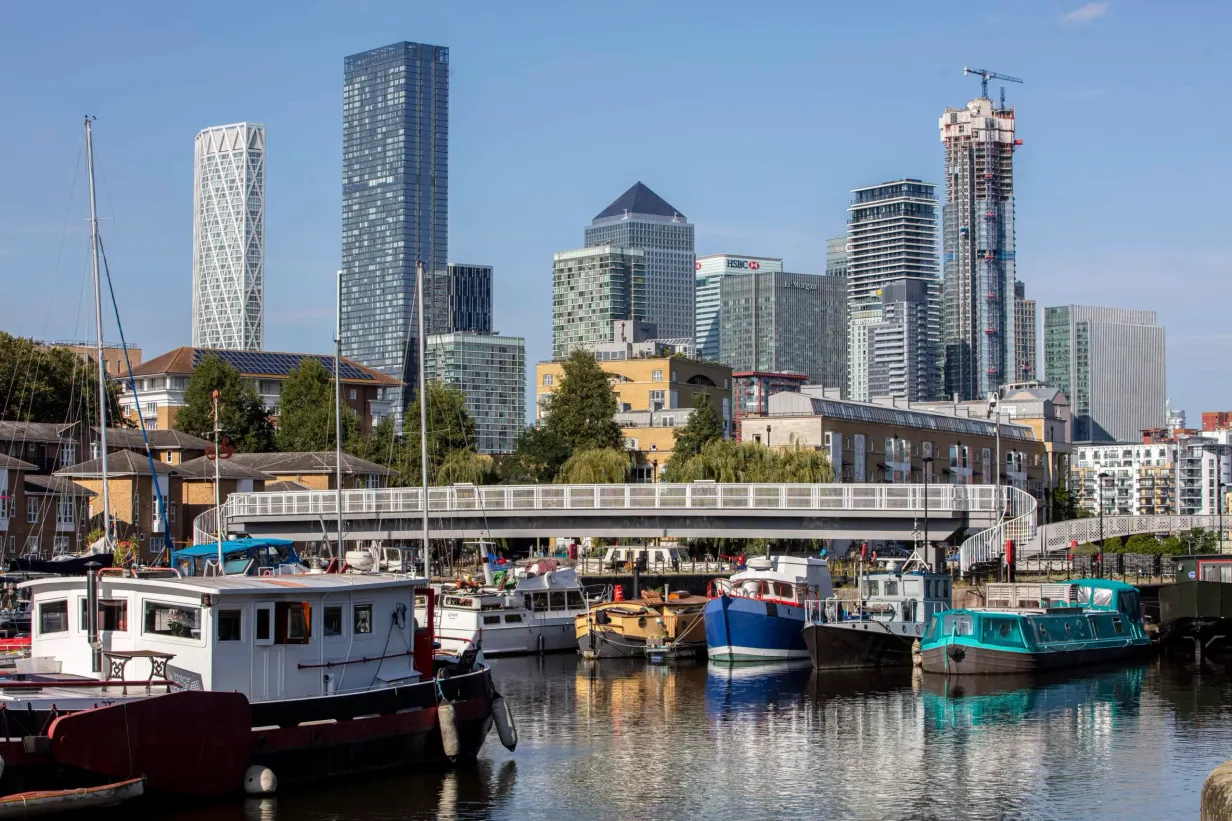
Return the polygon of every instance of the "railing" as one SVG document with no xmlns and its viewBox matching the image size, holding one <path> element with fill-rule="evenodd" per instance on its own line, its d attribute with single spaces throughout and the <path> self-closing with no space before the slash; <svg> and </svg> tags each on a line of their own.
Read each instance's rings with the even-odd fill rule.
<svg viewBox="0 0 1232 821">
<path fill-rule="evenodd" d="M 216 541 L 218 532 L 216 526 L 216 508 L 209 508 L 194 519 L 193 528 L 193 541 L 194 545 L 214 543 Z M 223 504 L 224 516 L 226 515 L 227 504 Z"/>
<path fill-rule="evenodd" d="M 1151 515 L 1104 515 L 1102 522 L 1103 538 L 1122 537 L 1139 534 L 1168 533 L 1174 534 L 1194 528 L 1203 528 L 1217 532 L 1220 525 L 1220 517 L 1216 515 L 1188 515 L 1155 514 Z M 1044 525 L 1039 543 L 1043 552 L 1048 553 L 1067 550 L 1073 540 L 1080 544 L 1099 541 L 1101 529 L 1100 516 L 1088 517 Z M 1232 525 L 1232 516 L 1228 516 L 1225 524 Z"/>
<path fill-rule="evenodd" d="M 1004 518 L 999 524 L 975 534 L 962 543 L 960 550 L 960 571 L 965 574 L 972 565 L 988 562 L 1003 555 L 1006 541 L 1012 539 L 1016 545 L 1024 545 L 1034 537 L 1036 532 L 1037 502 L 1034 496 L 1017 488 L 1002 485 L 1004 496 Z"/>
<path fill-rule="evenodd" d="M 716 511 L 760 510 L 921 512 L 924 508 L 923 485 L 861 484 L 728 484 L 709 483 L 657 484 L 488 486 L 458 486 L 429 488 L 429 510 L 434 513 L 578 510 L 693 510 Z M 301 492 L 232 494 L 225 505 L 227 517 L 293 517 L 338 516 L 337 495 L 334 491 L 305 491 Z M 422 512 L 423 491 L 418 488 L 351 490 L 342 492 L 342 514 L 410 514 Z M 962 512 L 995 512 L 995 488 L 988 486 L 933 485 L 928 488 L 928 509 L 940 515 Z"/>
</svg>

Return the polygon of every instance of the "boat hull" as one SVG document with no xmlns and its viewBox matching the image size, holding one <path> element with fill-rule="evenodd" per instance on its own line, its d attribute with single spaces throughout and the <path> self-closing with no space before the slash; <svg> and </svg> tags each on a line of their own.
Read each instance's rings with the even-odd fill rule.
<svg viewBox="0 0 1232 821">
<path fill-rule="evenodd" d="M 912 647 L 922 630 L 922 625 L 913 623 L 868 621 L 836 624 L 810 624 L 804 628 L 803 635 L 814 668 L 818 670 L 867 669 L 910 666 L 912 662 Z"/>
<path fill-rule="evenodd" d="M 933 646 L 922 651 L 922 670 L 927 673 L 958 675 L 1030 674 L 1044 671 L 1059 670 L 1141 658 L 1150 652 L 1150 643 L 1108 647 L 1064 649 L 1034 652 L 1020 652 L 961 644 Z"/>
<path fill-rule="evenodd" d="M 659 645 L 648 652 L 646 639 L 642 637 L 625 635 L 613 630 L 595 628 L 579 638 L 578 645 L 583 656 L 588 659 L 613 658 L 641 658 L 653 651 L 670 658 L 684 658 L 702 655 L 706 649 L 705 641 L 681 642 L 659 641 Z"/>
<path fill-rule="evenodd" d="M 579 648 L 574 626 L 574 614 L 540 620 L 518 625 L 505 625 L 486 627 L 481 630 L 474 630 L 450 626 L 440 627 L 438 635 L 442 651 L 449 654 L 459 654 L 476 642 L 480 644 L 485 657 L 495 657 L 554 652 L 576 652 Z"/>
<path fill-rule="evenodd" d="M 708 657 L 713 661 L 733 663 L 755 663 L 809 658 L 809 652 L 803 638 L 804 614 L 802 607 L 781 603 L 723 595 L 710 600 L 705 607 L 704 614 Z"/>
</svg>

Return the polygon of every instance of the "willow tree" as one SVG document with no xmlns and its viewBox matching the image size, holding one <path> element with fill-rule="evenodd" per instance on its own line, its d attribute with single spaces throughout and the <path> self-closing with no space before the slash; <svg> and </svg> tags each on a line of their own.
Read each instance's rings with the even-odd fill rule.
<svg viewBox="0 0 1232 821">
<path fill-rule="evenodd" d="M 573 455 L 564 463 L 556 477 L 556 482 L 563 484 L 616 484 L 626 482 L 633 468 L 632 455 L 627 451 L 616 448 L 595 448 L 574 451 Z"/>
</svg>

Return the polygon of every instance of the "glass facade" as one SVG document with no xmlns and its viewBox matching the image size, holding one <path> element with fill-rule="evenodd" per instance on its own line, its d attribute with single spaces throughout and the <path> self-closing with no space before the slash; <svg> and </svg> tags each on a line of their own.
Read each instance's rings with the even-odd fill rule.
<svg viewBox="0 0 1232 821">
<path fill-rule="evenodd" d="M 554 254 L 553 276 L 553 360 L 565 359 L 579 344 L 613 342 L 613 322 L 620 320 L 646 320 L 646 255 L 642 250 L 607 246 L 601 246 Z"/>
<path fill-rule="evenodd" d="M 399 420 L 417 382 L 416 262 L 422 261 L 426 270 L 425 291 L 429 306 L 436 300 L 442 275 L 447 269 L 448 119 L 449 51 L 445 47 L 403 42 L 344 58 L 343 128 L 342 341 L 344 355 L 404 381 L 407 386 L 388 390 Z M 430 307 L 425 317 L 438 315 Z"/>
<path fill-rule="evenodd" d="M 695 276 L 695 341 L 698 356 L 704 361 L 720 361 L 720 346 L 721 284 L 724 277 L 744 275 L 757 271 L 766 272 L 783 270 L 781 258 L 756 257 L 716 254 L 697 258 Z"/>
<path fill-rule="evenodd" d="M 432 298 L 429 302 L 430 315 L 427 319 L 428 334 L 439 334 L 459 332 L 492 333 L 493 324 L 492 311 L 492 289 L 493 271 L 492 266 L 449 264 L 444 274 L 433 278 Z"/>
<path fill-rule="evenodd" d="M 476 441 L 470 444 L 479 454 L 509 453 L 515 451 L 518 437 L 525 425 L 526 392 L 525 342 L 523 338 L 473 333 L 451 333 L 440 335 L 429 335 L 426 345 L 426 378 L 444 383 L 461 391 L 467 412 L 475 422 Z"/>
</svg>

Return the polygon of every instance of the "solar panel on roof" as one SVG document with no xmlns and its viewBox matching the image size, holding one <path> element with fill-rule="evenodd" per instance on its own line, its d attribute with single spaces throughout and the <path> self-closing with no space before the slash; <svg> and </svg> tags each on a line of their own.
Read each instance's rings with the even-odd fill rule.
<svg viewBox="0 0 1232 821">
<path fill-rule="evenodd" d="M 193 356 L 194 367 L 200 364 L 206 355 L 215 355 L 242 373 L 278 376 L 287 376 L 293 368 L 297 367 L 303 359 L 316 359 L 328 372 L 333 373 L 334 361 L 333 356 L 321 355 L 209 349 L 195 349 Z M 341 364 L 341 378 L 348 380 L 375 380 L 374 376 L 344 360 Z"/>
</svg>

